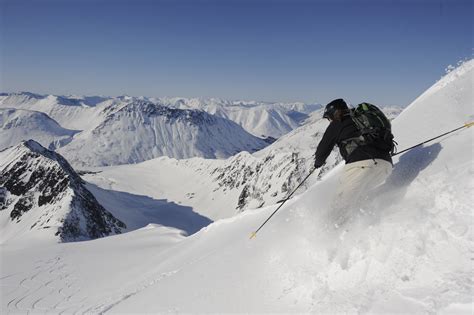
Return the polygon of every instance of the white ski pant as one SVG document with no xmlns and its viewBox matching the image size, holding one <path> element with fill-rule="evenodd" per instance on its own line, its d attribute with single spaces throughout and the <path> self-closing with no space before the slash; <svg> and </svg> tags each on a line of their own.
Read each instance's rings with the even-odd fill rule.
<svg viewBox="0 0 474 315">
<path fill-rule="evenodd" d="M 341 176 L 339 180 L 340 182 L 331 206 L 330 218 L 336 227 L 340 226 L 349 219 L 354 210 L 359 210 L 360 204 L 368 195 L 370 191 L 383 183 L 391 173 L 393 165 L 389 162 L 381 159 L 371 159 L 350 163 L 345 165 Z"/>
</svg>

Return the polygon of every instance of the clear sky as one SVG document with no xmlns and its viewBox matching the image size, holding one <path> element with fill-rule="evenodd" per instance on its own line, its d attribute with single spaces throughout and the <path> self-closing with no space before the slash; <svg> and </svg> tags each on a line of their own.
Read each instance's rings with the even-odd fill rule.
<svg viewBox="0 0 474 315">
<path fill-rule="evenodd" d="M 383 105 L 407 105 L 442 76 L 446 67 L 466 58 L 473 58 L 473 1 L 469 0 L 332 0 L 321 1 L 281 0 L 166 0 L 80 0 L 0 0 L 1 19 L 0 23 L 1 67 L 0 90 L 4 92 L 27 91 L 45 94 L 114 95 L 152 96 L 215 97 L 269 101 L 300 101 L 325 103 L 340 96 L 352 103 L 368 101 Z"/>
</svg>

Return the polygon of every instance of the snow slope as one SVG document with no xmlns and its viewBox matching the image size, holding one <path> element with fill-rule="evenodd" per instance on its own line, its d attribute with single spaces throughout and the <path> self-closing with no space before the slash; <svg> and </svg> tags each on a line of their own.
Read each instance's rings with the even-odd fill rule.
<svg viewBox="0 0 474 315">
<path fill-rule="evenodd" d="M 72 137 L 77 131 L 70 130 L 63 128 L 55 121 L 45 114 L 41 112 L 27 110 L 11 109 L 4 109 L 0 108 L 0 150 L 13 146 L 24 140 L 33 139 L 40 143 L 44 146 L 51 149 L 55 149 L 66 144 L 71 141 Z"/>
<path fill-rule="evenodd" d="M 145 285 L 111 299 L 114 303 L 97 305 L 97 309 L 115 312 L 237 312 L 396 313 L 472 312 L 472 252 L 473 248 L 472 225 L 472 170 L 473 129 L 467 129 L 396 157 L 393 174 L 365 205 L 365 214 L 354 213 L 346 234 L 326 230 L 327 208 L 340 168 L 331 173 L 326 180 L 315 185 L 305 194 L 291 201 L 254 240 L 246 239 L 248 230 L 256 227 L 274 207 L 212 224 L 205 230 L 167 252 L 172 258 L 154 269 L 155 277 Z M 395 120 L 394 128 L 402 147 L 423 136 L 413 136 L 419 128 L 440 133 L 439 120 L 441 116 L 445 126 L 455 127 L 473 119 L 472 95 L 468 92 L 472 85 L 474 62 L 470 61 L 435 85 L 409 107 L 407 113 Z M 411 113 L 421 113 L 423 118 L 413 125 Z"/>
<path fill-rule="evenodd" d="M 255 211 L 247 211 L 235 217 L 216 222 L 186 239 L 176 230 L 153 225 L 130 233 L 87 242 L 63 244 L 11 242 L 0 247 L 2 258 L 0 277 L 2 284 L 1 312 L 9 313 L 45 312 L 56 313 L 137 313 L 141 312 L 154 313 L 367 313 L 376 314 L 399 313 L 472 313 L 473 284 L 472 253 L 474 249 L 472 225 L 472 169 L 473 129 L 465 129 L 396 157 L 393 173 L 386 183 L 377 190 L 363 207 L 364 212 L 353 213 L 345 233 L 328 229 L 328 207 L 342 167 L 337 167 L 305 193 L 290 200 L 251 241 L 248 237 L 276 207 L 271 206 Z M 450 130 L 473 118 L 472 94 L 465 91 L 472 88 L 474 61 L 469 61 L 438 82 L 394 121 L 394 131 L 402 148 L 409 146 L 423 137 L 419 130 L 431 137 L 448 130 L 440 130 L 440 119 Z"/>
<path fill-rule="evenodd" d="M 213 160 L 197 158 L 182 160 L 171 159 L 163 157 L 147 161 L 134 165 L 124 165 L 102 168 L 96 168 L 94 172 L 83 175 L 84 179 L 104 189 L 119 191 L 135 194 L 144 194 L 155 199 L 161 199 L 165 198 L 175 203 L 194 208 L 196 212 L 213 220 L 231 217 L 240 212 L 253 207 L 259 207 L 266 203 L 276 202 L 289 193 L 290 189 L 297 185 L 296 179 L 301 177 L 306 168 L 296 154 L 288 153 L 278 154 L 266 160 L 254 157 L 245 151 L 225 160 Z"/>
</svg>

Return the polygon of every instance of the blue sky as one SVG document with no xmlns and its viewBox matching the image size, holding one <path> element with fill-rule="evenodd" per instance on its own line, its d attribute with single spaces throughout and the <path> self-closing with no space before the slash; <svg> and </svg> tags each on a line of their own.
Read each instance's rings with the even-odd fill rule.
<svg viewBox="0 0 474 315">
<path fill-rule="evenodd" d="M 407 105 L 442 76 L 446 67 L 465 58 L 473 58 L 473 1 L 453 0 L 372 0 L 334 1 L 264 0 L 174 0 L 159 1 L 136 0 L 61 0 L 0 0 L 1 92 L 26 91 L 48 94 L 177 96 L 192 97 L 198 96 L 271 101 L 300 101 L 325 103 L 340 96 L 352 103 L 367 101 L 384 105 Z"/>
</svg>

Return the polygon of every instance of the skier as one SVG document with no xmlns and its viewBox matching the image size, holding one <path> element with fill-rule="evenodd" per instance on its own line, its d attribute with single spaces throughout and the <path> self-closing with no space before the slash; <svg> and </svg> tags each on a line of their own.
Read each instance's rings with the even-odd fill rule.
<svg viewBox="0 0 474 315">
<path fill-rule="evenodd" d="M 330 219 L 335 228 L 338 228 L 346 222 L 350 216 L 350 212 L 356 209 L 362 211 L 359 207 L 361 202 L 370 190 L 382 184 L 391 173 L 392 169 L 392 161 L 390 151 L 385 148 L 381 148 L 374 142 L 370 143 L 362 143 L 352 140 L 358 138 L 361 134 L 351 116 L 350 110 L 343 99 L 336 99 L 326 105 L 323 117 L 329 120 L 330 122 L 317 148 L 315 155 L 314 168 L 321 168 L 335 145 L 339 147 L 340 152 L 346 163 L 344 167 L 343 172 L 339 180 L 340 182 L 331 206 Z"/>
</svg>

